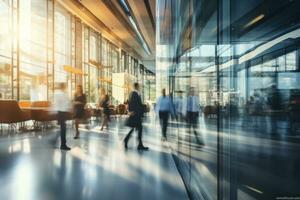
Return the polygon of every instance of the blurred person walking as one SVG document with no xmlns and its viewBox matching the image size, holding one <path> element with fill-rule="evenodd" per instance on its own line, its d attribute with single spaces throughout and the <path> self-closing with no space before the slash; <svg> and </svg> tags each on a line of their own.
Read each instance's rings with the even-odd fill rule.
<svg viewBox="0 0 300 200">
<path fill-rule="evenodd" d="M 66 121 L 69 117 L 71 112 L 70 113 L 71 107 L 71 103 L 66 91 L 66 84 L 64 83 L 60 83 L 58 88 L 55 92 L 54 97 L 54 108 L 57 113 L 58 124 L 60 125 L 60 132 L 61 144 L 60 149 L 65 150 L 69 150 L 72 148 L 69 148 L 66 144 Z M 56 143 L 57 138 L 56 136 L 55 141 Z"/>
<path fill-rule="evenodd" d="M 99 105 L 102 111 L 102 124 L 100 130 L 103 131 L 104 127 L 105 126 L 108 131 L 108 122 L 110 121 L 110 117 L 109 100 L 109 96 L 106 94 L 105 89 L 102 88 L 100 91 L 100 96 Z"/>
<path fill-rule="evenodd" d="M 135 128 L 138 132 L 138 141 L 139 143 L 137 149 L 140 150 L 148 150 L 149 148 L 144 146 L 142 140 L 142 133 L 143 129 L 142 124 L 142 118 L 145 111 L 142 102 L 139 91 L 140 89 L 139 83 L 134 83 L 133 88 L 134 86 L 134 90 L 129 94 L 128 105 L 128 107 L 129 117 L 126 122 L 126 126 L 130 127 L 131 129 L 126 136 L 124 140 L 124 146 L 126 150 L 128 147 L 128 142 Z"/>
<path fill-rule="evenodd" d="M 189 93 L 187 98 L 185 102 L 184 109 L 184 114 L 190 131 L 193 131 L 194 134 L 197 142 L 201 145 L 205 145 L 204 144 L 202 137 L 199 136 L 198 131 L 198 124 L 200 108 L 200 105 L 198 96 L 196 96 L 194 87 L 190 87 Z"/>
<path fill-rule="evenodd" d="M 162 132 L 162 141 L 166 141 L 167 139 L 167 132 L 168 122 L 170 114 L 173 116 L 174 116 L 174 110 L 172 102 L 170 96 L 166 96 L 166 92 L 164 88 L 162 91 L 162 96 L 161 96 L 157 99 L 156 106 L 156 112 L 158 113 L 160 121 L 160 124 Z"/>
<path fill-rule="evenodd" d="M 74 103 L 73 101 L 74 106 L 74 110 L 75 126 L 76 134 L 74 138 L 74 139 L 78 139 L 80 134 L 79 131 L 79 124 L 81 120 L 84 120 L 85 116 L 85 110 L 84 110 L 86 103 L 86 96 L 83 92 L 82 85 L 77 85 L 75 94 L 74 95 Z"/>
</svg>

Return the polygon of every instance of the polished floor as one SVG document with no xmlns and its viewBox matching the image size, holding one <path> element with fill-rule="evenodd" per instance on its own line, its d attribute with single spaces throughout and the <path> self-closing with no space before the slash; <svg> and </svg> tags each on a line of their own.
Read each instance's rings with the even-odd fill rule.
<svg viewBox="0 0 300 200">
<path fill-rule="evenodd" d="M 188 198 L 185 187 L 189 190 L 191 199 L 217 199 L 218 142 L 217 135 L 222 135 L 222 167 L 223 187 L 231 187 L 230 194 L 223 193 L 227 199 L 258 200 L 275 199 L 281 197 L 288 197 L 299 196 L 300 174 L 300 157 L 299 132 L 289 132 L 287 121 L 279 120 L 275 123 L 269 123 L 269 119 L 260 119 L 239 118 L 229 121 L 224 118 L 222 129 L 217 132 L 216 119 L 205 119 L 200 115 L 197 135 L 184 123 L 171 121 L 168 130 L 168 142 L 161 142 L 159 124 L 152 115 L 144 121 L 144 144 L 150 147 L 150 151 L 140 152 L 136 150 L 137 143 L 134 136 L 129 144 L 129 148 L 126 152 L 123 147 L 122 140 L 129 129 L 124 126 L 124 118 L 114 118 L 111 124 L 110 130 L 101 132 L 96 122 L 92 123 L 90 129 L 81 128 L 81 137 L 78 141 L 73 139 L 74 130 L 68 127 L 68 145 L 72 147 L 72 151 L 66 152 L 54 147 L 50 143 L 57 133 L 57 129 L 49 131 L 14 134 L 0 133 L 0 199 L 10 200 L 27 199 L 41 199 L 45 200 L 64 199 L 176 199 L 184 200 Z M 197 137 L 203 140 L 204 144 L 198 144 Z M 276 129 L 272 130 L 272 125 L 276 125 Z"/>
<path fill-rule="evenodd" d="M 157 126 L 151 126 L 151 121 L 145 123 L 144 130 L 144 144 L 150 147 L 150 151 L 136 151 L 136 139 L 133 136 L 129 144 L 129 148 L 126 152 L 123 147 L 122 140 L 129 129 L 123 126 L 123 119 L 114 120 L 109 131 L 99 131 L 99 126 L 93 124 L 89 129 L 81 128 L 81 137 L 78 141 L 73 139 L 74 130 L 69 127 L 67 140 L 68 145 L 72 147 L 71 151 L 66 152 L 52 146 L 49 142 L 55 137 L 57 130 L 9 135 L 5 134 L 0 137 L 0 200 L 51 200 L 58 199 L 62 200 L 91 199 L 142 199 L 173 199 L 178 199 L 183 200 L 188 198 L 183 182 L 178 172 L 171 154 L 168 144 L 160 141 L 160 134 L 157 130 Z"/>
</svg>

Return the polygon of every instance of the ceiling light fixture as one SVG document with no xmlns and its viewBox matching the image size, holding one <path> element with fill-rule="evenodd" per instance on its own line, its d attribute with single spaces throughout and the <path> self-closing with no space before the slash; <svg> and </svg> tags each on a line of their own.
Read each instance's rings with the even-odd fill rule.
<svg viewBox="0 0 300 200">
<path fill-rule="evenodd" d="M 265 17 L 265 15 L 264 14 L 260 14 L 260 15 L 256 17 L 249 22 L 243 27 L 245 28 L 249 28 L 247 27 L 251 26 L 259 21 Z"/>
<path fill-rule="evenodd" d="M 128 6 L 125 0 L 118 0 L 119 4 L 125 13 L 128 18 L 128 19 L 130 23 L 137 35 L 142 45 L 142 46 L 148 55 L 152 54 L 151 53 L 149 48 L 147 44 L 142 36 L 134 19 L 132 16 Z"/>
</svg>

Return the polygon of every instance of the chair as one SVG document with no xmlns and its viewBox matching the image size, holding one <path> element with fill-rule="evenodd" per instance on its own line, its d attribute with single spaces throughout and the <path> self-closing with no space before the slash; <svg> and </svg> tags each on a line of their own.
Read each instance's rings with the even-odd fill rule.
<svg viewBox="0 0 300 200">
<path fill-rule="evenodd" d="M 51 106 L 51 103 L 48 101 L 35 101 L 31 103 L 31 107 L 34 108 L 42 108 L 40 109 L 33 109 L 31 110 L 32 114 L 32 118 L 33 120 L 42 122 L 53 121 L 57 119 L 56 114 L 55 114 L 48 110 Z"/>
<path fill-rule="evenodd" d="M 125 115 L 126 113 L 126 106 L 123 104 L 121 104 L 117 106 L 116 113 L 119 115 Z"/>
<path fill-rule="evenodd" d="M 51 106 L 51 102 L 47 101 L 36 101 L 31 103 L 31 107 L 33 108 L 31 111 L 32 118 L 35 122 L 34 126 L 37 128 L 43 128 L 41 129 L 47 128 L 50 124 L 51 126 L 50 122 L 53 121 L 57 120 L 57 114 L 49 110 L 49 109 Z M 40 127 L 38 123 L 39 122 L 41 122 L 42 126 Z M 39 109 L 34 109 L 34 108 L 38 108 Z"/>
<path fill-rule="evenodd" d="M 35 101 L 31 103 L 31 107 L 43 107 L 47 108 L 51 107 L 51 102 L 49 101 Z"/>
<path fill-rule="evenodd" d="M 17 101 L 13 100 L 0 100 L 0 124 L 8 124 L 12 125 L 18 123 L 27 121 L 32 119 L 30 111 L 25 111 L 21 110 L 19 106 Z M 22 127 L 22 124 L 21 125 Z"/>
<path fill-rule="evenodd" d="M 26 108 L 31 107 L 31 102 L 29 101 L 23 100 L 25 101 L 19 101 L 18 104 L 20 108 Z"/>
<path fill-rule="evenodd" d="M 217 108 L 216 106 L 208 105 L 206 106 L 205 106 L 203 111 L 204 115 L 205 118 L 216 117 L 217 113 Z"/>
<path fill-rule="evenodd" d="M 116 115 L 116 113 L 115 106 L 113 105 L 109 105 L 110 114 L 112 115 Z"/>
</svg>

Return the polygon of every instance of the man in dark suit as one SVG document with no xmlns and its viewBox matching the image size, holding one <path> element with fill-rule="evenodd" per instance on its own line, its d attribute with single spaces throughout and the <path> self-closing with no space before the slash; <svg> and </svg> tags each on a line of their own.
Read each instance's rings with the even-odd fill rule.
<svg viewBox="0 0 300 200">
<path fill-rule="evenodd" d="M 129 97 L 128 104 L 129 117 L 127 121 L 127 126 L 131 127 L 131 129 L 127 135 L 124 140 L 124 145 L 126 150 L 128 147 L 127 145 L 131 135 L 135 128 L 138 132 L 138 138 L 139 144 L 137 148 L 139 150 L 148 150 L 149 148 L 144 146 L 142 140 L 142 119 L 144 112 L 144 107 L 140 96 L 139 91 L 140 88 L 138 83 L 134 83 L 134 90 L 130 93 Z"/>
</svg>

